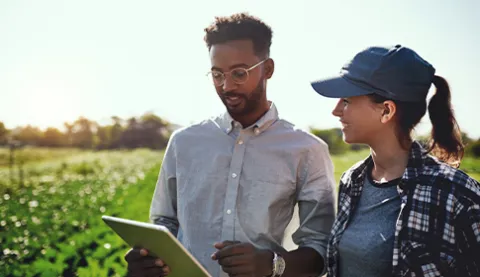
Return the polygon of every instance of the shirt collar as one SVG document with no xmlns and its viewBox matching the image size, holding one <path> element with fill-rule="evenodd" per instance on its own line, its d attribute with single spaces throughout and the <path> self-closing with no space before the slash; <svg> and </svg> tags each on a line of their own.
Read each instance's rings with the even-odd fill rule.
<svg viewBox="0 0 480 277">
<path fill-rule="evenodd" d="M 413 141 L 409 154 L 408 162 L 407 167 L 402 177 L 402 181 L 400 182 L 399 187 L 400 192 L 407 188 L 411 180 L 416 180 L 419 175 L 420 175 L 425 163 L 425 161 L 427 154 L 425 150 L 421 144 L 417 141 Z M 354 185 L 359 184 L 363 184 L 363 180 L 367 173 L 368 164 L 372 162 L 372 158 L 371 155 L 354 166 L 350 179 L 353 181 Z M 362 192 L 360 191 L 354 190 L 358 195 Z"/>
<path fill-rule="evenodd" d="M 270 107 L 268 111 L 256 122 L 250 126 L 244 127 L 246 129 L 252 128 L 256 134 L 258 134 L 264 131 L 269 127 L 279 118 L 278 111 L 274 103 L 270 101 Z M 236 122 L 227 111 L 220 116 L 217 121 L 221 129 L 228 133 L 229 133 L 234 129 L 235 125 L 241 126 L 240 123 Z"/>
<path fill-rule="evenodd" d="M 409 184 L 413 184 L 410 180 L 417 180 L 421 173 L 424 168 L 425 162 L 427 158 L 427 151 L 423 147 L 419 141 L 413 141 L 410 151 L 407 167 L 402 177 L 402 181 L 399 187 L 399 192 L 402 193 L 404 189 L 408 189 Z"/>
</svg>

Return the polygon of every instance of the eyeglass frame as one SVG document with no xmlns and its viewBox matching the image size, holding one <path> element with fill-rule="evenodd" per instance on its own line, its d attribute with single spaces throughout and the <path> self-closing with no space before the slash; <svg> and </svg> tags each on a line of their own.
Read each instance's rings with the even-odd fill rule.
<svg viewBox="0 0 480 277">
<path fill-rule="evenodd" d="M 267 58 L 255 64 L 249 68 L 245 69 L 240 67 L 234 68 L 231 70 L 227 72 L 225 72 L 215 71 L 222 74 L 224 78 L 222 83 L 217 85 L 215 82 L 216 81 L 213 81 L 215 86 L 223 86 L 225 82 L 226 78 L 226 74 L 230 74 L 231 76 L 231 72 L 235 70 L 242 69 L 247 73 L 247 77 L 245 81 L 243 82 L 239 82 L 233 81 L 237 84 L 243 84 L 247 82 L 249 78 L 249 72 L 257 67 L 269 59 L 270 58 Z M 211 71 L 207 72 L 206 75 L 207 76 L 213 73 L 212 69 Z"/>
</svg>

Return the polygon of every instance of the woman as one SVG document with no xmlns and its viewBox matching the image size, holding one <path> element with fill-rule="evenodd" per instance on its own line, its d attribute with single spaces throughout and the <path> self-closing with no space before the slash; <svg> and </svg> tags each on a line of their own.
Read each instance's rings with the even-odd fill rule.
<svg viewBox="0 0 480 277">
<path fill-rule="evenodd" d="M 451 108 L 449 87 L 446 80 L 435 74 L 435 69 L 411 49 L 398 45 L 390 48 L 371 47 L 359 53 L 343 67 L 340 76 L 313 82 L 312 86 L 316 92 L 326 97 L 340 98 L 332 114 L 340 119 L 345 142 L 367 144 L 372 152 L 369 157 L 353 166 L 342 175 L 339 188 L 338 213 L 331 234 L 328 247 L 328 275 L 332 277 L 369 276 L 480 276 L 480 184 L 457 168 L 463 155 L 461 134 Z M 426 149 L 411 137 L 411 132 L 425 114 L 427 107 L 427 95 L 432 82 L 437 89 L 428 104 L 429 115 L 433 126 L 431 141 Z"/>
</svg>

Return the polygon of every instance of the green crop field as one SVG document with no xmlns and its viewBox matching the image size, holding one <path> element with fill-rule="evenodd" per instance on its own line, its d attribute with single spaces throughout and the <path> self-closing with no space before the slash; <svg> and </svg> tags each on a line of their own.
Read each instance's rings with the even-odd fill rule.
<svg viewBox="0 0 480 277">
<path fill-rule="evenodd" d="M 41 163 L 36 159 L 30 164 L 25 165 L 25 180 L 23 185 L 14 187 L 8 184 L 9 168 L 0 168 L 1 184 L 0 191 L 0 276 L 125 276 L 126 271 L 123 256 L 127 249 L 119 238 L 112 234 L 101 220 L 101 215 L 105 214 L 147 221 L 149 207 L 161 159 L 163 153 L 145 150 L 90 153 L 76 152 L 72 155 L 54 155 Z"/>
<path fill-rule="evenodd" d="M 15 151 L 15 159 L 24 163 L 28 163 L 37 162 L 48 160 L 59 159 L 76 155 L 80 153 L 84 153 L 86 152 L 79 149 L 69 148 L 40 148 L 24 147 Z M 4 166 L 8 166 L 9 162 L 10 154 L 8 148 L 0 148 L 0 167 Z"/>
<path fill-rule="evenodd" d="M 149 207 L 163 153 L 144 149 L 129 151 L 88 151 L 57 149 L 40 149 L 31 148 L 20 150 L 17 157 L 24 160 L 23 173 L 19 175 L 19 167 L 15 166 L 12 177 L 7 161 L 0 161 L 0 276 L 126 276 L 126 264 L 123 257 L 128 248 L 101 220 L 101 215 L 105 214 L 143 221 L 148 221 Z M 367 150 L 333 157 L 335 166 L 335 176 L 338 182 L 341 173 L 357 161 L 367 156 Z M 480 160 L 466 159 L 462 167 L 479 179 Z M 9 159 L 8 150 L 0 149 L 0 159 Z"/>
</svg>

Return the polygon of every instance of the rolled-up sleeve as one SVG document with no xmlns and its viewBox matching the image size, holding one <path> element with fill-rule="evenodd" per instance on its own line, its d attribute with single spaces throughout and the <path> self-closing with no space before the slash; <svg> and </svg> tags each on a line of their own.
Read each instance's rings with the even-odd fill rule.
<svg viewBox="0 0 480 277">
<path fill-rule="evenodd" d="M 177 215 L 176 170 L 175 145 L 175 132 L 171 137 L 166 148 L 153 196 L 150 209 L 150 220 L 155 224 L 163 225 L 169 229 L 172 234 L 177 235 L 179 226 Z"/>
<path fill-rule="evenodd" d="M 322 275 L 325 273 L 326 263 L 326 252 L 328 240 L 335 216 L 335 189 L 334 167 L 328 150 L 328 146 L 325 143 L 321 142 L 312 146 L 304 159 L 303 168 L 301 168 L 301 172 L 298 196 L 299 227 L 292 235 L 293 242 L 300 247 L 309 247 L 314 249 L 323 257 L 325 266 Z"/>
</svg>

